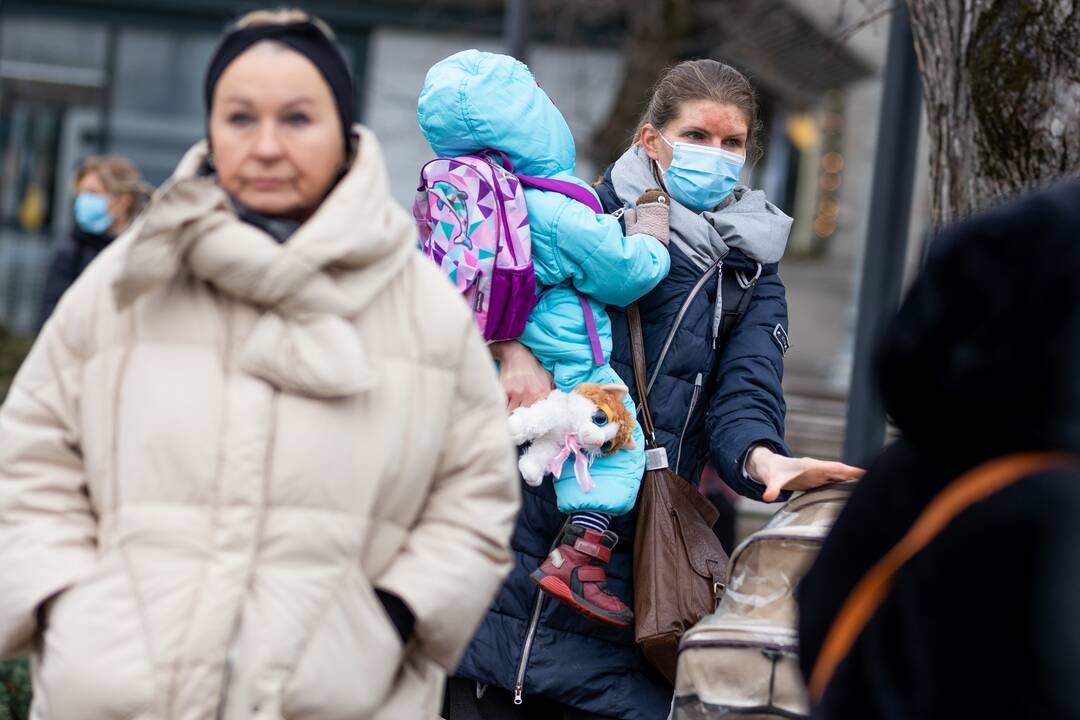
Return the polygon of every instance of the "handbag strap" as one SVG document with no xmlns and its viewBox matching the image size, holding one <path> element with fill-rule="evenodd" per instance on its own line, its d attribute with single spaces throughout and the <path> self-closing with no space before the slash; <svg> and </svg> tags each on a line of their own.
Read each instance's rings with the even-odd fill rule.
<svg viewBox="0 0 1080 720">
<path fill-rule="evenodd" d="M 603 350 L 596 323 L 595 317 L 586 295 L 574 288 L 576 294 L 584 315 L 584 319 L 594 365 L 598 367 L 604 365 L 606 361 L 604 356 Z M 537 301 L 558 285 L 543 287 L 536 299 Z"/>
<path fill-rule="evenodd" d="M 655 429 L 649 408 L 646 375 L 645 349 L 640 312 L 637 302 L 627 306 L 626 313 L 629 327 L 635 384 L 638 391 L 638 402 L 641 412 L 641 421 L 645 432 L 647 449 L 657 448 Z"/>
<path fill-rule="evenodd" d="M 1079 459 L 1071 454 L 1050 452 L 1034 452 L 1009 455 L 989 461 L 965 473 L 945 486 L 921 513 L 901 540 L 862 577 L 848 596 L 831 625 L 815 661 L 808 688 L 812 704 L 818 705 L 835 671 L 851 650 L 859 636 L 886 598 L 896 576 L 907 563 L 945 529 L 954 518 L 970 506 L 993 495 L 1020 480 L 1042 471 L 1075 466 Z"/>
</svg>

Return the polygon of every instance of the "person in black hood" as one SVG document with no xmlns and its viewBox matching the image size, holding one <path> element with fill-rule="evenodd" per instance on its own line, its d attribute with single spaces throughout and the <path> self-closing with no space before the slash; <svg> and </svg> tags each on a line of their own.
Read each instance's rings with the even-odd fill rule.
<svg viewBox="0 0 1080 720">
<path fill-rule="evenodd" d="M 152 188 L 144 182 L 137 168 L 128 159 L 118 156 L 96 156 L 84 160 L 77 169 L 74 180 L 74 226 L 70 236 L 59 240 L 47 274 L 42 313 L 42 324 L 51 315 L 60 298 L 66 290 L 104 248 L 131 224 L 149 198 Z"/>
<path fill-rule="evenodd" d="M 949 229 L 935 241 L 927 265 L 878 345 L 877 373 L 886 407 L 903 436 L 883 452 L 857 488 L 799 589 L 802 668 L 809 679 L 833 619 L 859 579 L 900 540 L 930 501 L 956 477 L 988 461 L 1017 452 L 1080 452 L 1080 181 L 1071 181 L 990 211 Z M 1080 597 L 1080 460 L 1064 469 L 1035 472 L 962 511 L 896 574 L 890 591 L 832 676 L 812 714 L 812 718 L 1080 718 L 1080 696 L 1074 685 L 1080 673 L 1080 625 L 1074 617 Z"/>
</svg>

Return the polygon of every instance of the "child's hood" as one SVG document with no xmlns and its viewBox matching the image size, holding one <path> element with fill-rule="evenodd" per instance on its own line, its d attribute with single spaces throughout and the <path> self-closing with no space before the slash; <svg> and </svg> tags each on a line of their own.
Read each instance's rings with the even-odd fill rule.
<svg viewBox="0 0 1080 720">
<path fill-rule="evenodd" d="M 575 153 L 573 137 L 562 115 L 535 80 L 532 74 L 524 64 L 511 57 L 471 49 L 456 53 L 434 65 L 428 72 L 418 100 L 417 116 L 420 128 L 437 155 L 451 157 L 490 148 L 505 151 L 519 173 L 549 178 L 561 171 L 573 172 Z"/>
</svg>

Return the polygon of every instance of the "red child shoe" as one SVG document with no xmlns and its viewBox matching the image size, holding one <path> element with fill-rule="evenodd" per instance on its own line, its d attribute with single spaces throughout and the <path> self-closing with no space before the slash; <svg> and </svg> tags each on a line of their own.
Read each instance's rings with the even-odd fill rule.
<svg viewBox="0 0 1080 720">
<path fill-rule="evenodd" d="M 591 619 L 624 628 L 633 622 L 633 611 L 616 596 L 606 591 L 606 575 L 603 565 L 610 560 L 611 550 L 619 539 L 611 530 L 603 533 L 575 524 L 568 524 L 559 543 L 538 569 L 531 573 L 530 578 L 545 592 L 570 606 Z"/>
</svg>

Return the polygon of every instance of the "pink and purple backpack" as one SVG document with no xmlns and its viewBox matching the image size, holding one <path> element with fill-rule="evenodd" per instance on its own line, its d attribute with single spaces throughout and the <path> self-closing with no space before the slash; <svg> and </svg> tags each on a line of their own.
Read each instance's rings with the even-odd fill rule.
<svg viewBox="0 0 1080 720">
<path fill-rule="evenodd" d="M 531 258 L 531 236 L 523 185 L 558 192 L 585 204 L 599 214 L 602 210 L 597 200 L 585 189 L 570 182 L 515 174 L 510 160 L 504 153 L 488 150 L 479 154 L 431 160 L 422 167 L 413 213 L 419 228 L 420 246 L 426 255 L 439 265 L 469 303 L 484 338 L 490 342 L 515 339 L 520 335 L 537 300 L 536 281 Z M 584 309 L 595 359 L 599 348 L 593 316 L 584 297 L 579 295 Z"/>
</svg>

